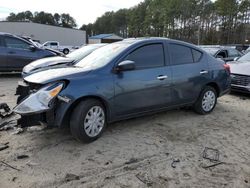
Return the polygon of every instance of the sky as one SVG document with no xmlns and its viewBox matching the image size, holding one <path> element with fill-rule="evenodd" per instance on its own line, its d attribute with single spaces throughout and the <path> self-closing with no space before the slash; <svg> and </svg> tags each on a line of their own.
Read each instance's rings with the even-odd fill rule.
<svg viewBox="0 0 250 188">
<path fill-rule="evenodd" d="M 143 1 L 144 0 L 66 0 L 10 0 L 1 0 L 0 7 L 0 20 L 2 20 L 8 16 L 12 12 L 16 13 L 28 10 L 32 12 L 39 11 L 37 12 L 43 11 L 54 14 L 55 13 L 69 13 L 73 17 L 74 17 L 77 23 L 78 27 L 80 27 L 84 24 L 92 23 L 99 17 L 107 11 L 114 11 L 118 10 L 122 8 L 129 8 L 134 6 Z"/>
</svg>

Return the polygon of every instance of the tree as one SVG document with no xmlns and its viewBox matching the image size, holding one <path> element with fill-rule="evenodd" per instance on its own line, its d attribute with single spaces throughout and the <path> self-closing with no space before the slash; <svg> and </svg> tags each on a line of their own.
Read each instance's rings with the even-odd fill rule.
<svg viewBox="0 0 250 188">
<path fill-rule="evenodd" d="M 243 43 L 247 40 L 249 40 L 250 34 L 250 0 L 219 0 L 215 1 L 209 0 L 144 0 L 144 1 L 129 9 L 122 9 L 115 12 L 108 12 L 101 16 L 92 24 L 84 25 L 83 28 L 91 34 L 109 33 L 111 32 L 124 37 L 158 36 L 178 39 L 194 43 L 207 44 L 218 44 Z"/>
<path fill-rule="evenodd" d="M 6 19 L 6 20 L 11 22 L 16 21 L 17 21 L 16 18 L 16 14 L 14 13 L 10 13 L 10 14 Z"/>
<path fill-rule="evenodd" d="M 74 18 L 72 17 L 68 14 L 64 14 L 58 15 L 60 14 L 56 13 L 53 15 L 51 13 L 47 13 L 43 11 L 39 12 L 35 12 L 33 15 L 33 13 L 29 11 L 24 11 L 26 12 L 21 12 L 17 14 L 13 13 L 10 13 L 6 20 L 9 21 L 31 21 L 37 23 L 52 25 L 60 26 L 64 27 L 73 28 L 77 26 Z"/>
<path fill-rule="evenodd" d="M 68 14 L 61 14 L 61 25 L 62 27 L 73 28 L 77 26 L 77 25 L 74 18 L 72 17 Z"/>
<path fill-rule="evenodd" d="M 54 16 L 54 21 L 57 26 L 60 26 L 61 24 L 61 16 L 57 13 L 55 13 Z"/>
<path fill-rule="evenodd" d="M 53 15 L 49 13 L 46 13 L 42 11 L 40 12 L 35 12 L 35 15 L 33 21 L 36 23 L 46 24 L 51 25 L 55 25 L 55 23 Z"/>
</svg>

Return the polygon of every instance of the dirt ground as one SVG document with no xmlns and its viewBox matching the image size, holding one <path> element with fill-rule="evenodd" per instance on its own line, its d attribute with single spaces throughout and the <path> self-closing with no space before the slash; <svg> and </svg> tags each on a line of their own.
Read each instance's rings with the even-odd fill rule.
<svg viewBox="0 0 250 188">
<path fill-rule="evenodd" d="M 233 187 L 238 188 L 250 186 L 250 96 L 235 94 L 221 97 L 214 112 L 205 116 L 198 115 L 190 110 L 175 110 L 144 117 L 111 124 L 100 139 L 90 144 L 80 143 L 73 139 L 68 130 L 46 129 L 41 130 L 36 127 L 16 135 L 12 133 L 16 130 L 0 131 L 0 144 L 8 143 L 9 148 L 0 151 L 0 188 L 11 187 L 94 187 L 171 187 Z M 15 76 L 2 77 L 0 79 L 0 102 L 6 102 L 13 107 L 15 103 L 14 91 L 19 78 Z M 219 153 L 219 159 L 221 163 L 216 166 L 207 167 L 218 163 L 202 158 L 205 147 L 217 149 Z"/>
</svg>

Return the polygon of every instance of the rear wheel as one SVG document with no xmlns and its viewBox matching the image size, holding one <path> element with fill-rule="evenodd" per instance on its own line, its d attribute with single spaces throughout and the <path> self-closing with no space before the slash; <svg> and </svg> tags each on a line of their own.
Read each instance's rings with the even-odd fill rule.
<svg viewBox="0 0 250 188">
<path fill-rule="evenodd" d="M 85 142 L 91 142 L 95 140 L 100 137 L 104 130 L 106 126 L 106 118 L 105 109 L 101 102 L 97 100 L 93 99 L 88 99 L 79 103 L 73 111 L 71 116 L 70 125 L 71 132 L 74 137 L 78 140 Z"/>
<path fill-rule="evenodd" d="M 207 114 L 211 112 L 212 112 L 216 105 L 217 101 L 217 94 L 216 90 L 212 87 L 210 86 L 206 86 L 202 91 L 197 101 L 194 105 L 194 111 L 200 114 Z"/>
</svg>

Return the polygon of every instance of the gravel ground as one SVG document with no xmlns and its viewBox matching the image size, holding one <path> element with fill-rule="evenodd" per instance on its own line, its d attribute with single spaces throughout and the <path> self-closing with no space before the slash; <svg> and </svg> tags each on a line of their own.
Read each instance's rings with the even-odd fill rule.
<svg viewBox="0 0 250 188">
<path fill-rule="evenodd" d="M 0 131 L 0 146 L 8 142 L 9 148 L 0 151 L 0 187 L 102 187 L 199 187 L 233 187 L 237 188 L 244 187 L 250 187 L 250 97 L 236 94 L 221 97 L 214 112 L 205 116 L 198 115 L 190 110 L 175 110 L 111 124 L 100 139 L 90 144 L 85 144 L 75 141 L 70 134 L 69 130 L 49 129 L 42 127 L 32 127 L 17 135 L 12 134 L 16 130 Z M 0 102 L 7 102 L 12 108 L 15 104 L 15 98 L 14 93 L 17 82 L 20 78 L 16 76 L 0 76 Z M 201 157 L 205 147 L 217 149 L 219 153 L 219 159 L 220 163 L 207 160 Z M 214 164 L 218 166 L 207 167 Z M 11 165 L 14 169 L 5 164 Z"/>
</svg>

